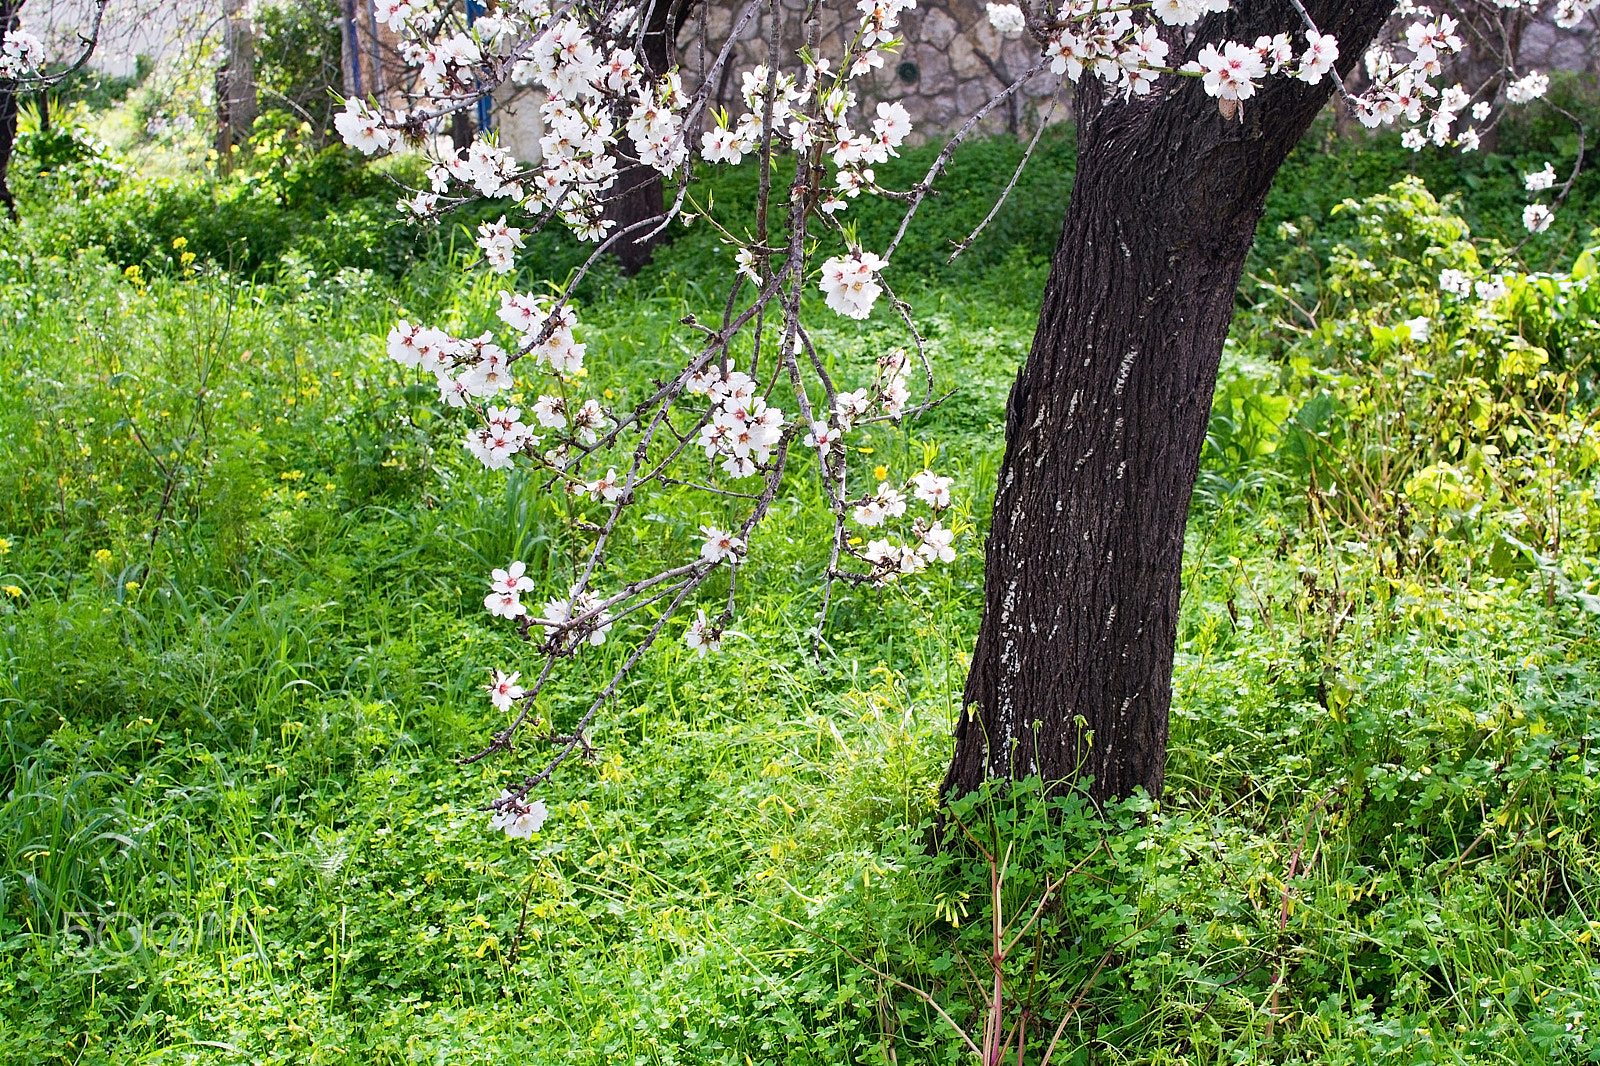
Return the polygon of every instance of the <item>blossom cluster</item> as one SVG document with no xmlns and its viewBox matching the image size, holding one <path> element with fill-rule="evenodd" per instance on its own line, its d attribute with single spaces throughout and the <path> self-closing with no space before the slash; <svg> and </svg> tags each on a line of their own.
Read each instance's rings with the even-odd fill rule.
<svg viewBox="0 0 1600 1066">
<path fill-rule="evenodd" d="M 820 286 L 829 308 L 842 315 L 859 320 L 867 318 L 876 299 L 883 291 L 874 278 L 888 264 L 871 252 L 857 252 L 848 256 L 830 258 L 823 265 Z"/>
<path fill-rule="evenodd" d="M 873 577 L 886 581 L 898 576 L 918 573 L 934 562 L 950 562 L 955 558 L 953 530 L 944 527 L 938 516 L 951 505 L 950 488 L 954 480 L 925 470 L 913 477 L 907 487 L 913 497 L 927 506 L 934 516 L 931 520 L 919 516 L 912 525 L 909 539 L 898 543 L 887 538 L 870 540 L 859 555 L 873 567 Z M 888 519 L 903 516 L 907 508 L 906 493 L 881 481 L 876 491 L 858 502 L 853 510 L 853 519 L 863 526 L 871 528 L 882 526 Z"/>
<path fill-rule="evenodd" d="M 543 826 L 548 817 L 547 807 L 543 800 L 520 798 L 509 790 L 504 790 L 493 805 L 490 826 L 491 830 L 500 830 L 513 839 L 528 839 Z"/>
<path fill-rule="evenodd" d="M 1491 302 L 1505 296 L 1509 290 L 1505 279 L 1511 275 L 1497 275 L 1475 279 L 1460 269 L 1450 268 L 1441 271 L 1438 280 L 1440 291 L 1462 298 L 1467 298 L 1475 295 L 1480 301 Z"/>
<path fill-rule="evenodd" d="M 387 339 L 387 352 L 391 359 L 406 368 L 419 368 L 434 375 L 442 403 L 452 407 L 466 407 L 471 400 L 491 397 L 513 387 L 509 354 L 496 343 L 493 333 L 486 332 L 474 338 L 457 338 L 441 330 L 421 327 L 402 319 L 391 330 Z"/>
<path fill-rule="evenodd" d="M 181 113 L 169 118 L 166 114 L 158 114 L 150 118 L 145 125 L 145 133 L 152 138 L 160 138 L 168 136 L 176 136 L 194 131 L 196 124 L 194 119 L 190 114 Z"/>
<path fill-rule="evenodd" d="M 45 52 L 42 43 L 36 36 L 20 30 L 13 30 L 6 33 L 0 43 L 0 79 L 14 80 L 36 74 L 45 62 Z"/>
<path fill-rule="evenodd" d="M 1557 26 L 1563 29 L 1572 29 L 1577 27 L 1586 15 L 1596 7 L 1600 0 L 1558 0 L 1553 13 L 1553 20 Z"/>
<path fill-rule="evenodd" d="M 535 363 L 562 377 L 570 378 L 579 374 L 583 368 L 586 345 L 575 340 L 574 330 L 578 323 L 576 313 L 570 303 L 557 304 L 548 297 L 537 294 L 514 294 L 502 290 L 500 294 L 501 306 L 496 313 L 499 319 L 518 334 L 517 347 L 518 354 L 531 356 Z"/>
<path fill-rule="evenodd" d="M 1363 94 L 1350 98 L 1356 118 L 1369 128 L 1403 121 L 1411 126 L 1402 133 L 1402 144 L 1417 152 L 1427 145 L 1458 147 L 1463 152 L 1475 151 L 1481 143 L 1480 125 L 1494 113 L 1493 101 L 1456 84 L 1442 89 L 1433 83 L 1445 73 L 1445 62 L 1465 48 L 1458 19 L 1408 2 L 1403 5 L 1407 14 L 1421 17 L 1405 26 L 1403 40 L 1371 46 L 1363 59 L 1371 86 Z M 1506 103 L 1522 106 L 1547 95 L 1549 76 L 1536 71 L 1513 78 L 1509 65 L 1502 81 Z M 1558 25 L 1573 26 L 1600 0 L 1561 0 L 1554 14 Z M 1554 217 L 1551 206 L 1531 202 L 1523 211 L 1524 226 L 1533 234 L 1547 229 Z M 1556 175 L 1548 168 L 1529 176 L 1527 187 L 1531 194 L 1552 187 Z M 1516 8 L 1519 0 L 1496 0 L 1498 6 Z M 1410 54 L 1408 60 L 1396 52 L 1397 46 Z M 1527 7 L 1537 7 L 1539 0 L 1528 0 Z"/>
<path fill-rule="evenodd" d="M 685 386 L 689 392 L 707 395 L 713 403 L 709 415 L 700 428 L 696 444 L 703 449 L 707 459 L 714 461 L 720 457 L 722 469 L 732 478 L 744 478 L 754 475 L 759 467 L 769 461 L 774 447 L 782 437 L 785 424 L 783 410 L 768 405 L 758 393 L 759 384 L 741 371 L 731 370 L 724 374 L 714 366 L 689 376 Z"/>
</svg>

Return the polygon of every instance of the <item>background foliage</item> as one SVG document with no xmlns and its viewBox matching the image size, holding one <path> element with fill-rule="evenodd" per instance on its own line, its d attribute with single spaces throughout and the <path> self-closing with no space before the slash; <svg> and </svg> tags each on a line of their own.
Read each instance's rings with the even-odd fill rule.
<svg viewBox="0 0 1600 1066">
<path fill-rule="evenodd" d="M 939 266 L 1007 180 L 1021 150 L 1005 139 L 971 145 L 890 270 L 920 312 L 953 398 L 927 419 L 871 444 L 886 466 L 937 464 L 958 478 L 961 559 L 941 574 L 844 600 L 818 663 L 802 635 L 816 607 L 815 494 L 799 484 L 759 535 L 745 608 L 721 658 L 699 660 L 675 645 L 647 658 L 604 721 L 599 759 L 557 778 L 550 821 L 531 846 L 489 834 L 478 805 L 515 771 L 508 761 L 455 766 L 496 725 L 480 690 L 485 664 L 512 661 L 516 643 L 481 612 L 478 576 L 516 556 L 552 584 L 571 563 L 563 503 L 526 478 L 484 474 L 459 447 L 461 426 L 381 355 L 392 319 L 479 323 L 501 283 L 459 270 L 459 230 L 415 237 L 390 223 L 388 175 L 264 126 L 254 167 L 223 181 L 152 179 L 91 139 L 84 123 L 62 147 L 25 139 L 24 219 L 0 244 L 0 877 L 0 1053 L 7 1062 L 956 1062 L 961 1049 L 924 1004 L 851 959 L 906 978 L 970 1019 L 987 920 L 986 867 L 967 850 L 925 848 L 981 596 L 981 544 L 1009 381 L 1028 344 L 1055 227 L 1071 182 L 1071 133 L 1052 134 L 990 234 L 949 270 Z M 1075 1063 L 1572 1063 L 1597 1061 L 1596 617 L 1600 594 L 1594 353 L 1600 341 L 1586 183 L 1555 227 L 1510 258 L 1521 174 L 1562 150 L 1564 132 L 1537 115 L 1466 164 L 1322 132 L 1296 155 L 1273 196 L 1228 348 L 1190 525 L 1167 797 L 1098 812 L 1072 797 L 1044 804 L 1033 787 L 968 799 L 956 813 L 982 838 L 1013 851 L 1008 906 L 1075 869 L 1013 975 L 1039 1019 L 1073 1012 L 1062 1060 Z M 582 293 L 593 387 L 622 395 L 646 386 L 681 314 L 713 304 L 726 253 L 706 228 L 689 228 L 636 280 L 601 271 Z M 619 563 L 684 554 L 709 515 L 670 497 L 616 549 Z M 1439 269 L 1474 264 L 1534 269 L 1491 306 L 1439 294 Z M 883 317 L 821 335 L 841 375 L 863 374 L 892 329 Z M 526 257 L 519 288 L 567 274 L 575 252 L 552 236 Z M 739 181 L 711 172 L 697 193 L 737 210 Z M 616 638 L 569 679 L 576 694 L 620 653 Z M 865 200 L 851 208 L 868 243 L 890 220 Z M 895 182 L 920 176 L 930 153 L 917 149 L 893 167 Z"/>
</svg>

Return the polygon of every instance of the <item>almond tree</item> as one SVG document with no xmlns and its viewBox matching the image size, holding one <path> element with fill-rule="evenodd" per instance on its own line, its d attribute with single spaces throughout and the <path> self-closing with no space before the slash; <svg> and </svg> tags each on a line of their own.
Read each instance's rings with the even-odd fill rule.
<svg viewBox="0 0 1600 1066">
<path fill-rule="evenodd" d="M 409 142 L 427 149 L 432 131 L 510 77 L 544 92 L 542 161 L 525 167 L 488 139 L 437 160 L 402 209 L 428 221 L 480 196 L 506 200 L 508 215 L 479 229 L 482 268 L 509 274 L 527 232 L 558 222 L 602 253 L 675 224 L 711 225 L 734 251 L 720 315 L 684 320 L 694 353 L 628 410 L 582 393 L 583 345 L 570 284 L 547 293 L 501 293 L 502 332 L 460 338 L 431 325 L 400 322 L 389 337 L 390 356 L 437 382 L 442 402 L 474 414 L 466 445 L 488 468 L 527 467 L 583 503 L 574 531 L 588 539 L 571 579 L 543 591 L 519 561 L 493 572 L 484 607 L 516 627 L 535 653 L 513 674 L 494 669 L 486 689 L 504 721 L 477 759 L 510 750 L 520 730 L 555 746 L 553 756 L 490 804 L 494 825 L 517 836 L 534 832 L 546 813 L 532 792 L 574 753 L 589 752 L 588 728 L 636 662 L 670 628 L 700 655 L 715 652 L 737 607 L 738 572 L 788 471 L 814 471 L 831 518 L 817 623 L 824 626 L 836 587 L 899 581 L 955 556 L 948 479 L 931 470 L 899 470 L 861 482 L 856 443 L 937 403 L 939 391 L 912 308 L 892 291 L 894 251 L 962 138 L 1044 71 L 1074 85 L 1079 161 L 1032 348 L 1008 402 L 1007 443 L 986 550 L 985 609 L 945 789 L 968 790 L 991 778 L 1091 779 L 1097 797 L 1161 792 L 1184 526 L 1236 285 L 1274 174 L 1333 92 L 1362 124 L 1404 126 L 1406 142 L 1473 150 L 1501 100 L 1525 103 L 1548 85 L 1504 55 L 1491 78 L 1472 88 L 1444 83 L 1464 45 L 1455 16 L 1409 6 L 1397 23 L 1393 0 L 1100 0 L 988 5 L 994 27 L 1035 43 L 1035 62 L 968 117 L 920 181 L 905 191 L 882 188 L 874 172 L 912 133 L 899 104 L 862 107 L 851 84 L 897 48 L 897 18 L 917 0 L 859 0 L 834 55 L 820 54 L 822 4 L 801 14 L 804 49 L 780 49 L 779 4 L 744 3 L 692 82 L 642 45 L 658 7 L 531 0 L 501 4 L 469 26 L 446 6 L 387 0 L 379 8 L 418 68 L 420 95 L 401 112 L 350 99 L 335 123 L 348 142 L 370 154 Z M 698 491 L 718 517 L 676 564 L 654 573 L 610 573 L 605 546 L 651 492 Z M 904 326 L 905 345 L 833 377 L 809 325 L 820 312 L 864 320 L 880 307 Z M 619 636 L 631 647 L 575 724 L 556 732 L 541 709 L 572 658 Z M 693 196 L 693 154 L 712 164 L 743 164 L 759 195 L 754 230 L 736 232 Z M 774 20 L 765 62 L 739 72 L 739 117 L 712 105 L 735 44 L 764 6 Z M 856 196 L 887 195 L 905 204 L 905 221 L 885 248 L 861 248 L 844 223 Z M 613 206 L 637 176 L 653 173 L 669 191 L 660 210 L 619 226 Z M 498 399 L 517 382 L 540 394 L 527 413 Z M 1592 3 L 1560 0 L 1558 21 L 1584 18 Z M 1551 204 L 1529 204 L 1528 228 L 1548 225 Z M 713 599 L 705 583 L 726 569 L 728 588 Z"/>
</svg>

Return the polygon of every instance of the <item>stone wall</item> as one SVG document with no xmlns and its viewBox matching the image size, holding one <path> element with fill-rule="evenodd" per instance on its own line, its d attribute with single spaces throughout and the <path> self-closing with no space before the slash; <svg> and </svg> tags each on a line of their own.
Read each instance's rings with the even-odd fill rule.
<svg viewBox="0 0 1600 1066">
<path fill-rule="evenodd" d="M 902 13 L 899 29 L 904 43 L 879 69 L 853 82 L 868 117 L 877 101 L 898 100 L 908 109 L 916 128 L 915 141 L 946 135 L 1029 66 L 1036 52 L 1020 39 L 1005 39 L 988 23 L 983 0 L 920 0 L 918 8 Z M 1548 13 L 1528 26 L 1521 43 L 1521 67 L 1528 69 L 1579 71 L 1593 76 L 1600 67 L 1600 36 L 1594 14 L 1573 30 L 1560 30 L 1549 21 Z M 1028 134 L 1042 121 L 1058 122 L 1070 117 L 1069 90 L 1058 95 L 1059 79 L 1045 71 L 988 116 L 980 126 L 980 132 Z M 694 86 L 730 31 L 738 7 L 714 0 L 709 8 L 683 28 L 677 44 L 686 82 Z M 496 96 L 495 119 L 502 140 L 520 159 L 536 160 L 539 129 L 537 94 L 508 85 Z M 744 106 L 738 95 L 739 74 L 766 60 L 772 28 L 770 7 L 747 24 L 716 91 L 716 100 L 737 118 Z M 842 50 L 844 33 L 853 33 L 860 18 L 854 3 L 835 0 L 820 14 L 816 28 L 819 55 L 836 57 Z M 793 69 L 794 56 L 807 39 L 808 29 L 800 23 L 806 0 L 776 0 L 780 53 L 787 69 Z M 1488 71 L 1470 71 L 1463 77 L 1487 76 Z M 701 40 L 710 44 L 703 56 Z"/>
<path fill-rule="evenodd" d="M 852 83 L 870 117 L 877 101 L 899 100 L 910 113 L 920 138 L 949 132 L 1029 67 L 1036 53 L 1020 39 L 1004 39 L 989 23 L 981 0 L 922 0 L 918 7 L 901 13 L 899 31 L 905 43 L 878 69 Z M 982 127 L 987 132 L 1032 130 L 1056 91 L 1058 79 L 1046 72 L 1034 78 L 1022 91 L 987 117 Z M 770 8 L 751 21 L 738 42 L 729 70 L 718 87 L 717 99 L 737 117 L 744 106 L 737 96 L 738 74 L 766 60 L 772 29 Z M 816 21 L 817 55 L 838 57 L 861 17 L 853 2 L 825 6 Z M 807 0 L 778 0 L 779 54 L 785 67 L 791 67 L 810 30 L 800 22 Z M 686 27 L 678 40 L 685 71 L 691 78 L 704 67 L 700 51 L 701 27 L 697 21 Z M 737 9 L 720 3 L 709 9 L 705 35 L 714 51 L 730 30 Z M 1054 117 L 1061 118 L 1066 109 L 1057 107 Z"/>
<path fill-rule="evenodd" d="M 922 0 L 917 9 L 902 13 L 899 29 L 905 43 L 871 74 L 851 82 L 861 101 L 861 126 L 865 129 L 878 101 L 899 100 L 914 122 L 913 142 L 948 133 L 1030 66 L 1033 54 L 1020 39 L 1006 40 L 989 24 L 981 0 Z M 687 86 L 696 86 L 732 28 L 737 8 L 725 3 L 714 3 L 682 30 L 678 40 L 679 58 Z M 519 158 L 533 162 L 538 155 L 540 93 L 507 84 L 495 96 L 495 122 L 502 142 Z M 1048 109 L 1059 79 L 1047 72 L 1032 79 L 1023 91 L 995 109 L 979 127 L 984 132 L 1029 132 L 1044 115 L 1057 122 L 1068 115 L 1066 106 Z M 715 100 L 736 118 L 745 108 L 738 94 L 741 74 L 767 59 L 772 26 L 770 9 L 749 22 L 717 87 Z M 843 53 L 843 33 L 854 33 L 860 17 L 853 2 L 826 8 L 818 19 L 816 54 L 835 57 Z M 778 0 L 781 63 L 786 71 L 797 68 L 796 54 L 808 38 L 801 20 L 806 0 Z M 701 40 L 709 44 L 702 55 Z"/>
</svg>

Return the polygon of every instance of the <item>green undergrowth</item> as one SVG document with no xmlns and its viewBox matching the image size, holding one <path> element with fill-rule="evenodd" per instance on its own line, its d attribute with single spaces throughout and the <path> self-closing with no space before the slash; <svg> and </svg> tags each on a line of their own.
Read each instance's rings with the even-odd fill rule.
<svg viewBox="0 0 1600 1066">
<path fill-rule="evenodd" d="M 876 461 L 956 476 L 957 563 L 881 592 L 845 593 L 814 656 L 821 506 L 804 470 L 758 534 L 724 652 L 702 660 L 671 640 L 646 657 L 600 720 L 595 759 L 567 767 L 543 793 L 552 816 L 530 843 L 490 832 L 481 805 L 541 752 L 460 765 L 498 725 L 481 690 L 488 666 L 515 663 L 519 645 L 480 608 L 487 569 L 520 557 L 548 585 L 573 566 L 564 502 L 528 476 L 483 473 L 458 445 L 462 426 L 382 356 L 393 319 L 489 324 L 498 282 L 430 258 L 395 278 L 380 270 L 290 271 L 249 282 L 164 244 L 166 263 L 133 271 L 104 248 L 67 256 L 46 225 L 0 250 L 0 794 L 0 1058 L 13 1063 L 235 1062 L 924 1063 L 964 1061 L 954 1031 L 902 979 L 972 1026 L 990 910 L 987 867 L 968 847 L 926 848 L 981 599 L 981 535 L 999 459 L 1006 389 L 1030 338 L 1043 259 L 1024 238 L 940 283 L 907 287 L 952 398 L 922 422 L 872 439 Z M 1598 1061 L 1600 895 L 1595 873 L 1597 553 L 1594 261 L 1571 254 L 1557 276 L 1517 279 L 1492 303 L 1441 296 L 1431 279 L 1496 255 L 1418 184 L 1341 209 L 1342 243 L 1280 255 L 1230 340 L 1188 538 L 1167 795 L 1098 812 L 1073 795 L 1045 801 L 1036 783 L 958 806 L 954 823 L 1012 857 L 1000 895 L 1019 914 L 1053 877 L 1065 879 L 1008 971 L 1035 1035 L 1066 1018 L 1057 1063 L 1575 1063 Z M 675 358 L 680 316 L 714 306 L 715 244 L 691 228 L 637 283 L 603 278 L 582 303 L 590 387 L 626 401 Z M 615 541 L 609 565 L 623 572 L 691 551 L 705 502 L 667 495 Z M 568 725 L 634 635 L 621 628 L 561 678 L 554 722 Z M 894 334 L 884 316 L 819 332 L 819 345 L 848 382 Z M 952 196 L 904 261 L 933 263 L 973 201 Z M 972 160 L 971 190 L 1005 183 L 1007 148 Z M 1287 302 L 1307 254 L 1318 257 L 1315 306 Z"/>
</svg>

